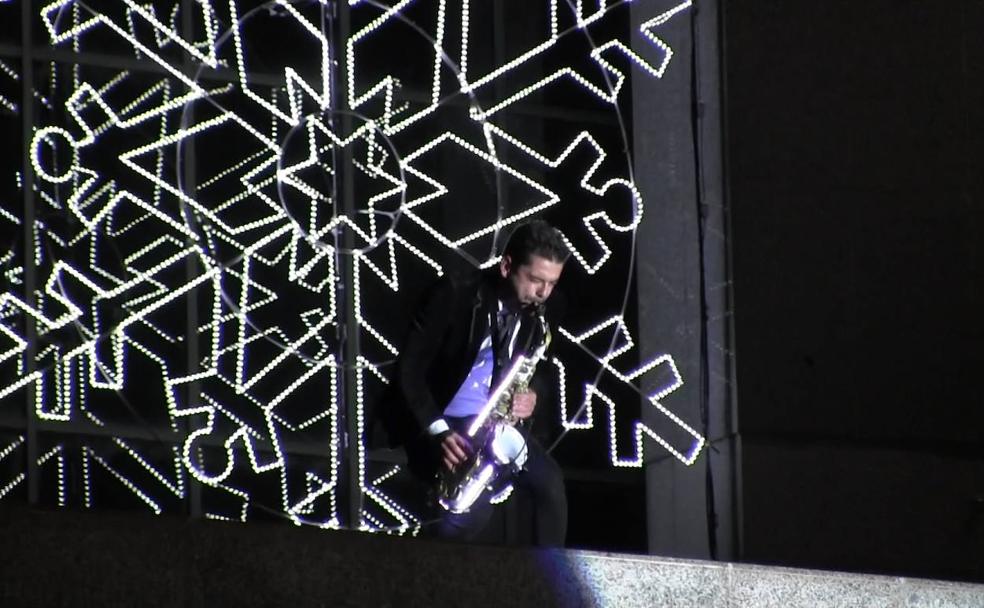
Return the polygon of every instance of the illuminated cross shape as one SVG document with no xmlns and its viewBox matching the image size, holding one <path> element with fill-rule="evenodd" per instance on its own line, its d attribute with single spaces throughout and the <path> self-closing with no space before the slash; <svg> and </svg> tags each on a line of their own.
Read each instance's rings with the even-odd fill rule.
<svg viewBox="0 0 984 608">
<path fill-rule="evenodd" d="M 612 465 L 623 467 L 640 467 L 644 465 L 644 438 L 649 437 L 686 465 L 693 464 L 707 441 L 682 419 L 662 404 L 663 399 L 678 390 L 684 383 L 672 355 L 660 355 L 645 361 L 630 371 L 624 371 L 612 363 L 635 348 L 635 342 L 627 325 L 621 316 L 615 316 L 578 335 L 573 334 L 561 326 L 558 332 L 573 343 L 586 348 L 586 341 L 614 333 L 604 355 L 596 357 L 599 364 L 620 382 L 630 387 L 645 375 L 658 374 L 663 380 L 657 382 L 654 390 L 645 396 L 646 401 L 660 414 L 647 423 L 636 421 L 632 424 L 632 441 L 635 452 L 629 457 L 621 457 L 616 429 L 616 402 L 597 387 L 597 381 L 585 384 L 583 401 L 574 419 L 569 418 L 565 384 L 566 367 L 561 361 L 553 360 L 560 374 L 562 423 L 566 428 L 587 429 L 593 427 L 593 402 L 596 397 L 607 405 L 609 413 L 609 446 Z"/>
<path fill-rule="evenodd" d="M 280 151 L 277 174 L 280 201 L 293 224 L 295 238 L 315 249 L 315 258 L 323 257 L 338 249 L 347 249 L 342 244 L 342 230 L 348 230 L 355 236 L 354 245 L 348 248 L 364 252 L 374 248 L 386 239 L 393 231 L 406 187 L 404 180 L 399 176 L 400 168 L 396 151 L 374 121 L 363 121 L 355 116 L 347 117 L 340 113 L 327 113 L 322 115 L 308 116 L 287 134 Z M 346 137 L 340 138 L 335 132 L 346 120 L 362 123 Z"/>
</svg>

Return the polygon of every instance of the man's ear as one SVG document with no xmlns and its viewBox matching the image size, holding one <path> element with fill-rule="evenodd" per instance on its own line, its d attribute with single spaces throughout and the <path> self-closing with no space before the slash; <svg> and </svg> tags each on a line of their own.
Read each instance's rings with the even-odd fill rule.
<svg viewBox="0 0 984 608">
<path fill-rule="evenodd" d="M 499 264 L 499 268 L 502 278 L 507 278 L 511 269 L 512 260 L 510 256 L 504 255 L 501 259 Z"/>
</svg>

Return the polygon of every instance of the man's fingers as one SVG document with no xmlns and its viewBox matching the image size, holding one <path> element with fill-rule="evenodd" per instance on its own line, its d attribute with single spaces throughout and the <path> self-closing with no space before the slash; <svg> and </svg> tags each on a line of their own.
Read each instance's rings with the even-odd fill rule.
<svg viewBox="0 0 984 608">
<path fill-rule="evenodd" d="M 450 446 L 449 451 L 449 457 L 453 460 L 454 464 L 456 464 L 461 461 L 465 460 L 467 456 L 463 450 L 457 444 Z"/>
<path fill-rule="evenodd" d="M 471 453 L 471 445 L 469 441 L 460 435 L 455 434 L 455 439 L 460 447 L 467 453 Z"/>
<path fill-rule="evenodd" d="M 449 462 L 452 466 L 458 464 L 464 458 L 460 455 L 460 451 L 456 451 L 453 447 L 454 446 L 446 445 L 444 447 L 444 452 L 443 456 L 445 461 Z"/>
<path fill-rule="evenodd" d="M 536 404 L 536 393 L 532 391 L 526 391 L 514 395 L 513 400 L 513 415 L 520 419 L 524 419 L 532 415 Z"/>
<path fill-rule="evenodd" d="M 453 433 L 443 440 L 442 445 L 445 461 L 452 467 L 466 460 L 470 451 L 470 445 L 461 437 L 457 433 Z"/>
<path fill-rule="evenodd" d="M 453 445 L 453 450 L 456 456 L 461 460 L 467 459 L 470 451 L 470 445 L 462 438 L 456 434 L 452 436 L 454 442 Z"/>
</svg>

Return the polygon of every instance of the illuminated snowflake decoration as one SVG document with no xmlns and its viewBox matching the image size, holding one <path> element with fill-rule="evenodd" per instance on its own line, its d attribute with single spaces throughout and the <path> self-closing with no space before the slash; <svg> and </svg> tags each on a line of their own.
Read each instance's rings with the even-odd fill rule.
<svg viewBox="0 0 984 608">
<path fill-rule="evenodd" d="M 423 285 L 455 267 L 494 265 L 501 234 L 525 219 L 546 214 L 563 229 L 574 258 L 567 271 L 582 285 L 625 272 L 622 257 L 647 206 L 631 179 L 616 118 L 590 127 L 569 123 L 533 138 L 515 116 L 556 96 L 576 97 L 579 107 L 616 116 L 630 77 L 659 79 L 673 64 L 673 51 L 660 32 L 688 14 L 691 2 L 635 1 L 634 9 L 652 13 L 636 30 L 614 35 L 611 21 L 629 2 L 532 0 L 512 9 L 534 16 L 516 48 L 490 53 L 487 4 L 471 0 L 310 2 L 59 0 L 35 8 L 35 26 L 57 56 L 38 68 L 30 185 L 17 167 L 5 171 L 33 190 L 36 214 L 28 220 L 13 200 L 0 200 L 0 221 L 11 234 L 31 234 L 22 251 L 1 251 L 6 289 L 0 297 L 0 396 L 6 404 L 33 398 L 31 413 L 51 433 L 83 427 L 108 439 L 74 448 L 47 438 L 32 453 L 58 504 L 66 504 L 66 463 L 79 463 L 86 506 L 99 502 L 99 484 L 113 484 L 155 512 L 176 508 L 196 483 L 208 517 L 243 521 L 258 506 L 303 524 L 416 534 L 421 520 L 387 488 L 399 466 L 371 464 L 365 443 L 368 405 L 384 394 L 412 303 Z M 705 441 L 673 411 L 672 392 L 683 383 L 671 355 L 640 355 L 616 295 L 574 326 L 558 328 L 557 368 L 563 427 L 607 431 L 612 466 L 643 466 L 644 450 L 662 447 L 687 465 L 695 461 Z M 668 379 L 643 399 L 685 438 L 680 442 L 636 420 L 627 434 L 617 428 L 618 405 L 601 381 L 637 389 L 649 373 Z M 351 457 L 363 498 L 359 521 L 345 521 L 339 490 Z M 0 106 L 8 116 L 19 115 L 16 68 L 0 61 Z M 115 69 L 59 62 L 95 49 L 117 59 Z M 0 461 L 27 457 L 27 438 L 20 434 L 0 443 Z M 0 498 L 26 483 L 22 473 L 0 481 Z M 593 363 L 587 374 L 564 354 L 588 352 Z M 23 280 L 28 263 L 37 279 L 31 294 Z M 644 361 L 628 369 L 619 358 Z"/>
</svg>

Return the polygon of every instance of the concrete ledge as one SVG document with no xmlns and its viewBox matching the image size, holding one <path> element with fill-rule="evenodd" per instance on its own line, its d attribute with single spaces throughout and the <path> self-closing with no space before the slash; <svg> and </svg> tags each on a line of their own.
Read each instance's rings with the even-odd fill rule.
<svg viewBox="0 0 984 608">
<path fill-rule="evenodd" d="M 154 516 L 137 513 L 39 511 L 0 503 L 0 606 L 140 606 L 144 607 L 267 606 L 429 606 L 445 604 L 515 608 L 523 606 L 706 607 L 802 607 L 979 608 L 984 605 L 984 585 L 967 584 L 567 550 L 546 551 L 474 546 L 258 523 L 245 525 Z"/>
<path fill-rule="evenodd" d="M 588 582 L 590 606 L 641 606 L 740 608 L 762 607 L 791 608 L 841 608 L 864 607 L 903 608 L 953 607 L 978 608 L 984 605 L 984 585 L 883 576 L 649 557 L 637 557 L 568 551 L 568 559 L 576 565 L 572 570 L 581 572 L 580 579 Z"/>
</svg>

